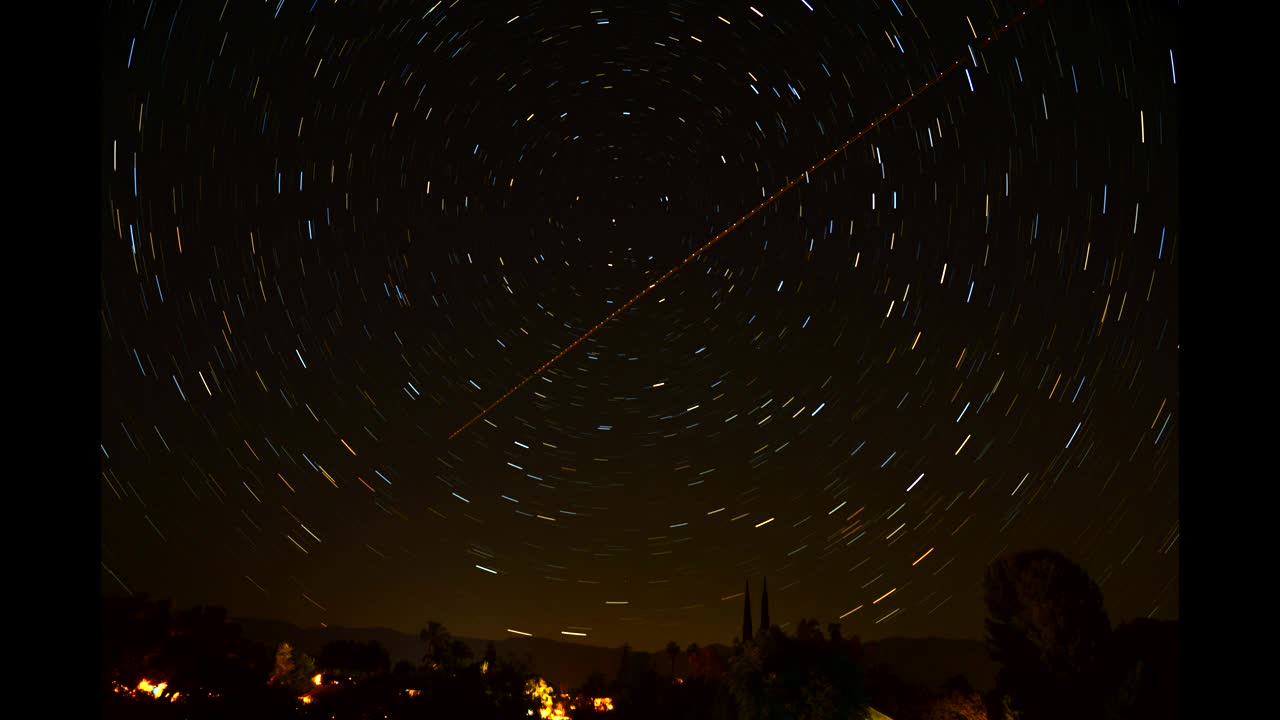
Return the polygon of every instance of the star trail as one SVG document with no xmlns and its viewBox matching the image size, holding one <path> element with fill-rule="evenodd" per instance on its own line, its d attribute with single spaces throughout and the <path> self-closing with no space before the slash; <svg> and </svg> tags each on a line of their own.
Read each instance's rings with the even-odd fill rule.
<svg viewBox="0 0 1280 720">
<path fill-rule="evenodd" d="M 806 170 L 803 174 L 793 178 L 779 190 L 751 210 L 630 299 L 536 370 L 533 375 L 528 376 L 449 436 L 451 440 L 522 387 L 596 332 L 599 328 L 620 314 L 682 268 L 712 247 L 740 225 L 751 218 L 796 185 L 803 178 L 807 178 L 809 172 L 814 172 L 889 117 L 960 65 L 957 61 L 879 118 Z M 1007 28 L 1007 24 L 983 41 L 983 47 Z M 1028 11 L 1023 11 L 1015 20 L 1020 20 Z M 781 290 L 784 281 L 779 281 L 777 291 Z"/>
<path fill-rule="evenodd" d="M 1179 114 L 1176 23 L 1163 3 L 975 2 L 488 2 L 481 0 L 171 3 L 109 2 L 102 37 L 100 293 L 102 586 L 308 625 L 420 628 L 436 618 L 461 635 L 569 637 L 588 643 L 728 642 L 737 632 L 743 578 L 768 575 L 775 620 L 841 621 L 846 635 L 981 637 L 981 569 L 999 553 L 1043 546 L 1071 555 L 1100 583 L 1113 619 L 1178 617 Z"/>
</svg>

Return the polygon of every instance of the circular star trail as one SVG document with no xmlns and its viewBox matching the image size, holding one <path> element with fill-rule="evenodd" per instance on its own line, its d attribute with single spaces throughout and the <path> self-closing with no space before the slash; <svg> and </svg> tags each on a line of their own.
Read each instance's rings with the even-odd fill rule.
<svg viewBox="0 0 1280 720">
<path fill-rule="evenodd" d="M 1001 552 L 1048 546 L 1078 560 L 1100 583 L 1113 619 L 1178 616 L 1178 77 L 1175 17 L 1160 4 L 1046 3 L 986 42 L 1033 3 L 877 2 L 309 2 L 110 3 L 103 38 L 101 366 L 102 571 L 104 588 L 228 606 L 234 615 L 413 631 L 435 618 L 463 636 L 500 637 L 510 629 L 607 645 L 730 641 L 740 624 L 742 579 L 769 576 L 774 620 L 840 620 L 847 635 L 981 636 L 981 569 Z M 803 178 L 746 222 L 734 224 L 795 177 Z M 814 165 L 887 113 L 892 114 L 819 168 Z M 732 233 L 667 274 L 731 225 Z M 590 331 L 664 276 L 662 283 Z"/>
</svg>

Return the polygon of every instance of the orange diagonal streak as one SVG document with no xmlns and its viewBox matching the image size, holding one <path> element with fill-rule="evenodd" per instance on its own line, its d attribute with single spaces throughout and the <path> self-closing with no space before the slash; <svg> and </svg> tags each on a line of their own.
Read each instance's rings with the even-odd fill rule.
<svg viewBox="0 0 1280 720">
<path fill-rule="evenodd" d="M 448 436 L 451 440 L 486 415 L 533 379 L 545 371 L 612 320 L 692 261 L 710 249 L 736 228 L 767 207 L 797 184 L 810 173 L 817 170 L 920 95 L 943 79 L 962 64 L 962 60 L 957 60 L 894 107 L 833 150 L 829 154 L 789 181 L 777 191 L 711 239 L 611 313 L 491 403 L 480 412 Z M 1037 0 L 1032 5 L 995 30 L 978 47 L 985 48 L 997 39 L 1012 25 L 1043 4 L 1046 0 Z"/>
</svg>

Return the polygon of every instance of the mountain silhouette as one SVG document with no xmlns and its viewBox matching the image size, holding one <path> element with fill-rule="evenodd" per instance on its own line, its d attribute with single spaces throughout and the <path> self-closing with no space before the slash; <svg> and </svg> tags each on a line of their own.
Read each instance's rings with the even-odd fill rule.
<svg viewBox="0 0 1280 720">
<path fill-rule="evenodd" d="M 564 687 L 577 687 L 594 671 L 598 670 L 610 678 L 615 674 L 621 662 L 621 649 L 601 647 L 536 637 L 510 637 L 493 641 L 499 658 L 520 662 L 549 682 Z M 305 629 L 283 621 L 238 618 L 232 620 L 243 628 L 245 636 L 255 641 L 274 647 L 285 640 L 301 651 L 316 656 L 326 643 L 342 640 L 362 642 L 377 641 L 388 651 L 393 666 L 403 660 L 416 664 L 421 663 L 425 649 L 418 636 L 386 628 L 315 627 Z M 474 658 L 482 658 L 489 640 L 455 636 L 471 648 Z M 678 675 L 687 662 L 682 656 L 678 659 L 676 670 Z M 669 661 L 663 657 L 662 666 L 667 668 Z"/>
<path fill-rule="evenodd" d="M 900 679 L 907 684 L 929 687 L 938 687 L 956 675 L 963 675 L 974 689 L 984 692 L 994 688 L 998 665 L 990 658 L 984 641 L 964 639 L 894 637 L 864 643 L 864 664 L 867 669 L 884 664 Z"/>
<path fill-rule="evenodd" d="M 974 688 L 983 691 L 994 688 L 996 668 L 983 642 L 976 640 L 933 638 L 887 638 L 864 643 L 864 666 L 868 669 L 883 664 L 907 684 L 937 687 L 955 675 L 964 675 Z M 621 661 L 621 649 L 601 647 L 538 637 L 510 637 L 493 641 L 500 659 L 522 662 L 531 670 L 555 685 L 570 688 L 578 686 L 595 670 L 613 678 Z M 417 636 L 387 628 L 318 627 L 304 628 L 282 621 L 235 618 L 248 638 L 275 648 L 282 641 L 290 642 L 297 650 L 316 656 L 326 643 L 342 640 L 362 642 L 377 641 L 388 651 L 393 666 L 403 660 L 416 664 L 422 661 L 424 647 Z M 483 657 L 488 640 L 458 636 L 472 649 L 474 658 Z M 649 653 L 660 668 L 669 667 L 669 661 L 659 649 Z M 682 653 L 678 656 L 675 670 L 677 675 L 687 671 L 687 660 Z M 727 656 L 728 647 L 716 646 Z"/>
</svg>

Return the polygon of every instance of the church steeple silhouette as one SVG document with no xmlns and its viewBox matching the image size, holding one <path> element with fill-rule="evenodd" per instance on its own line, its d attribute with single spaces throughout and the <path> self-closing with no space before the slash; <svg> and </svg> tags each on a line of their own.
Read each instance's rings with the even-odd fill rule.
<svg viewBox="0 0 1280 720">
<path fill-rule="evenodd" d="M 744 609 L 742 631 L 742 641 L 744 644 L 752 641 L 752 623 L 750 597 L 749 580 L 745 582 L 745 594 Z"/>
<path fill-rule="evenodd" d="M 767 590 L 767 575 L 764 580 L 761 604 L 761 617 L 759 629 L 759 634 L 764 635 L 768 630 L 770 626 L 769 609 Z"/>
</svg>

